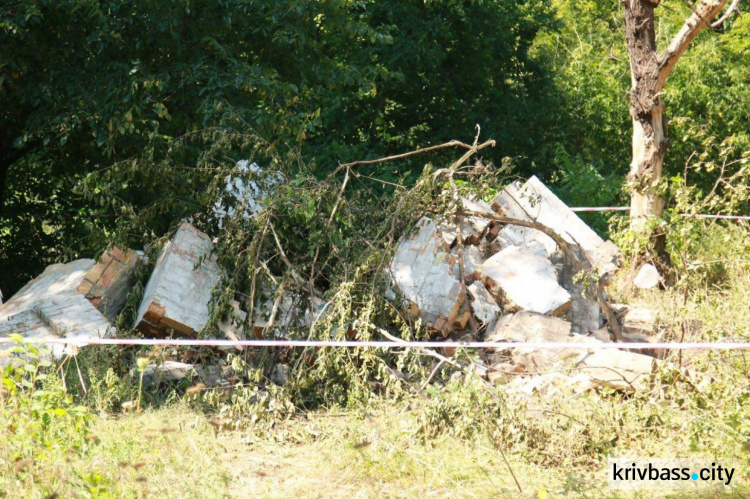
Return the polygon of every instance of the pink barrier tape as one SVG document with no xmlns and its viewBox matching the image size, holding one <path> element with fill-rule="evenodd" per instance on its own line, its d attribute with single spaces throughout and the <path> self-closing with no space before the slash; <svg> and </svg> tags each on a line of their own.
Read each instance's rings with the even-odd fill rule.
<svg viewBox="0 0 750 499">
<path fill-rule="evenodd" d="M 65 344 L 79 346 L 95 345 L 176 346 L 253 347 L 294 347 L 383 348 L 387 349 L 408 348 L 456 348 L 479 349 L 541 348 L 552 349 L 653 349 L 698 350 L 706 349 L 719 350 L 750 350 L 750 343 L 701 342 L 695 343 L 650 343 L 646 342 L 622 343 L 577 343 L 555 342 L 456 342 L 434 341 L 405 341 L 401 342 L 383 341 L 309 340 L 228 340 L 214 339 L 192 340 L 161 339 L 83 338 L 46 338 L 38 340 L 29 339 L 26 341 L 43 344 Z M 16 343 L 13 339 L 6 337 L 0 337 L 0 344 Z"/>
<path fill-rule="evenodd" d="M 743 220 L 750 220 L 750 216 L 726 215 L 720 215 L 698 214 L 681 214 L 681 216 L 689 218 L 699 218 L 720 219 Z"/>
<path fill-rule="evenodd" d="M 620 211 L 629 211 L 631 207 L 576 207 L 574 208 L 569 208 L 574 212 L 599 212 Z"/>
<path fill-rule="evenodd" d="M 734 215 L 724 215 L 702 214 L 690 214 L 684 213 L 679 216 L 690 218 L 719 219 L 740 220 L 750 220 L 750 216 Z M 570 209 L 574 212 L 602 212 L 625 211 L 629 211 L 631 207 L 575 207 Z"/>
</svg>

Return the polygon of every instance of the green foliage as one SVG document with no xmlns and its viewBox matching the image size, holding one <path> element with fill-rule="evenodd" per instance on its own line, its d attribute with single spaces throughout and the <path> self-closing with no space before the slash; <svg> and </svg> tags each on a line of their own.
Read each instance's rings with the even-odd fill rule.
<svg viewBox="0 0 750 499">
<path fill-rule="evenodd" d="M 9 355 L 3 360 L 8 362 L 0 371 L 0 470 L 0 490 L 7 490 L 15 486 L 15 480 L 25 480 L 32 475 L 36 467 L 49 465 L 48 460 L 56 454 L 64 452 L 85 453 L 93 443 L 90 433 L 91 416 L 87 408 L 74 404 L 72 397 L 67 393 L 51 362 L 40 357 L 40 352 L 34 345 L 23 343 L 21 337 L 16 337 L 17 345 L 1 353 Z"/>
<path fill-rule="evenodd" d="M 133 239 L 163 235 L 177 219 L 195 212 L 206 196 L 176 196 L 189 182 L 197 193 L 214 184 L 211 169 L 198 179 L 177 169 L 164 170 L 164 162 L 177 141 L 216 128 L 244 133 L 250 128 L 263 142 L 252 159 L 271 168 L 280 156 L 304 157 L 311 168 L 306 174 L 320 177 L 340 162 L 419 147 L 462 136 L 477 123 L 501 141 L 494 158 L 520 155 L 535 143 L 531 134 L 522 142 L 523 131 L 536 128 L 546 86 L 543 69 L 530 58 L 529 49 L 538 31 L 551 24 L 551 12 L 546 2 L 497 0 L 489 2 L 328 2 L 248 0 L 225 0 L 215 4 L 182 0 L 150 1 L 37 0 L 4 2 L 0 9 L 0 238 L 0 288 L 8 295 L 52 261 L 93 254 L 105 244 L 127 205 L 139 213 L 148 205 L 161 216 L 158 224 L 134 234 Z M 181 149 L 180 167 L 191 169 L 204 147 L 213 147 L 206 141 Z M 391 180 L 407 175 L 417 178 L 423 163 L 402 162 L 391 167 Z M 116 194 L 108 181 L 113 172 L 120 182 Z M 228 157 L 239 160 L 243 151 L 234 149 Z M 95 171 L 97 181 L 90 185 L 85 176 Z"/>
</svg>

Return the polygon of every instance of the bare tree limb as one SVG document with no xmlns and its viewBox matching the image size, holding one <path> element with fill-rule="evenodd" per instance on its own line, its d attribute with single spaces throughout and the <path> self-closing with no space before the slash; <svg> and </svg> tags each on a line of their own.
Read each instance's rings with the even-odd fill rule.
<svg viewBox="0 0 750 499">
<path fill-rule="evenodd" d="M 670 42 L 667 48 L 658 56 L 659 68 L 657 83 L 657 91 L 662 89 L 679 59 L 702 29 L 705 27 L 721 12 L 728 0 L 701 0 L 699 5 L 691 9 L 693 12 Z"/>
<path fill-rule="evenodd" d="M 451 140 L 449 142 L 412 151 L 405 153 L 390 156 L 371 160 L 363 160 L 342 164 L 330 175 L 334 175 L 344 169 L 345 169 L 360 165 L 375 164 L 383 162 L 406 158 L 415 155 L 434 151 L 451 147 L 462 147 L 466 149 L 470 149 L 473 147 L 457 140 Z"/>
<path fill-rule="evenodd" d="M 491 140 L 479 146 L 466 144 L 457 140 L 451 140 L 449 142 L 412 151 L 405 153 L 372 160 L 363 160 L 342 164 L 330 175 L 332 176 L 345 169 L 360 165 L 375 164 L 383 162 L 401 159 L 415 155 L 434 151 L 452 147 L 461 147 L 474 152 L 465 156 L 465 160 L 477 151 L 486 147 L 495 145 L 495 141 Z"/>
<path fill-rule="evenodd" d="M 721 27 L 735 12 L 739 13 L 739 6 L 740 0 L 733 0 L 732 4 L 729 7 L 726 11 L 718 20 L 711 24 L 711 28 L 716 29 Z"/>
</svg>

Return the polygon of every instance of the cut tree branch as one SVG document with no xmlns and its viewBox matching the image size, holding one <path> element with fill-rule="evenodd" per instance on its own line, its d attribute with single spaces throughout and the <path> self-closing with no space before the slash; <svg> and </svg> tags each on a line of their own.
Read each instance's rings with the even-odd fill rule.
<svg viewBox="0 0 750 499">
<path fill-rule="evenodd" d="M 691 9 L 693 12 L 681 28 L 673 38 L 664 52 L 658 56 L 659 66 L 659 70 L 657 82 L 657 92 L 664 88 L 667 80 L 679 59 L 702 29 L 704 28 L 719 14 L 726 4 L 728 0 L 701 0 L 699 5 Z"/>
<path fill-rule="evenodd" d="M 345 169 L 360 165 L 375 164 L 383 162 L 401 159 L 415 155 L 434 151 L 452 147 L 461 147 L 467 149 L 476 151 L 488 146 L 490 142 L 492 146 L 496 145 L 494 140 L 479 146 L 466 144 L 457 140 L 451 140 L 449 142 L 416 150 L 401 154 L 386 157 L 372 160 L 365 160 L 342 164 L 328 177 L 332 176 Z"/>
<path fill-rule="evenodd" d="M 715 22 L 710 25 L 714 29 L 720 28 L 735 12 L 739 13 L 739 6 L 740 0 L 734 0 L 730 6 L 722 16 Z"/>
</svg>

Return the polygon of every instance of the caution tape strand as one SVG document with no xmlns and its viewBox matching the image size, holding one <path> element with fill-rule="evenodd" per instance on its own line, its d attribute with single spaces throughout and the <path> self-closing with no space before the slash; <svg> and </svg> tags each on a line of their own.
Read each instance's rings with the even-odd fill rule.
<svg viewBox="0 0 750 499">
<path fill-rule="evenodd" d="M 131 338 L 46 338 L 44 339 L 30 339 L 26 341 L 42 344 L 60 344 L 77 346 L 98 345 L 143 346 L 175 346 L 179 347 L 200 346 L 225 347 L 258 347 L 373 348 L 393 349 L 410 348 L 454 348 L 477 349 L 508 349 L 517 348 L 540 349 L 639 349 L 664 350 L 668 349 L 683 350 L 750 350 L 750 342 L 695 342 L 691 343 L 659 342 L 609 343 L 601 342 L 483 342 L 409 341 L 398 342 L 388 341 L 324 340 L 233 340 L 211 339 L 153 339 Z M 18 343 L 15 338 L 0 337 L 0 344 Z"/>
</svg>

